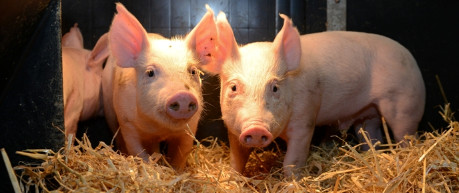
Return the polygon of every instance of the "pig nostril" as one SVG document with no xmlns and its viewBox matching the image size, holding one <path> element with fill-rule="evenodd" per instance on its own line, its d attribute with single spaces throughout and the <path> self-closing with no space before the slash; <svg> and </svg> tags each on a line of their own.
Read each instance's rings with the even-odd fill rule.
<svg viewBox="0 0 459 193">
<path fill-rule="evenodd" d="M 266 142 L 268 140 L 267 136 L 262 136 L 262 138 L 261 138 L 263 142 Z"/>
<path fill-rule="evenodd" d="M 248 135 L 245 137 L 245 141 L 246 143 L 250 143 L 251 139 L 252 141 L 252 136 L 250 135 Z"/>
<path fill-rule="evenodd" d="M 188 107 L 189 107 L 189 111 L 192 111 L 196 109 L 197 107 L 196 103 L 192 102 L 193 103 L 190 103 Z"/>
<path fill-rule="evenodd" d="M 180 108 L 180 104 L 177 102 L 175 102 L 171 104 L 170 103 L 169 107 L 171 110 L 178 111 Z"/>
</svg>

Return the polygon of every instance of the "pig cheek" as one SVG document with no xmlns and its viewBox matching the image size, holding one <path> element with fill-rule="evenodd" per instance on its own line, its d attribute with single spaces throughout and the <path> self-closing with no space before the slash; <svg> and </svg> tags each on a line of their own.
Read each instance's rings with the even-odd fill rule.
<svg viewBox="0 0 459 193">
<path fill-rule="evenodd" d="M 277 93 L 268 98 L 268 100 L 266 104 L 267 108 L 272 116 L 272 120 L 273 120 L 270 125 L 271 131 L 272 134 L 274 138 L 279 136 L 285 128 L 288 121 L 289 110 L 289 106 L 287 102 L 287 98 L 281 94 Z"/>
<path fill-rule="evenodd" d="M 137 104 L 138 108 L 141 112 L 149 117 L 156 118 L 160 118 L 162 115 L 161 111 L 162 103 L 165 104 L 165 97 L 161 97 L 161 89 L 162 81 L 160 80 L 153 80 L 148 77 L 146 77 L 141 80 L 142 81 L 138 86 L 138 92 L 140 92 L 137 96 Z M 161 99 L 163 99 L 163 102 L 161 102 Z"/>
<path fill-rule="evenodd" d="M 202 93 L 202 87 L 201 89 L 202 84 L 201 80 L 198 76 L 197 78 L 195 77 L 191 77 L 191 80 L 189 82 L 191 83 L 191 87 L 189 89 L 195 96 L 199 96 L 201 95 L 197 93 Z"/>
<path fill-rule="evenodd" d="M 237 102 L 235 97 L 229 98 L 227 94 L 222 97 L 222 103 L 221 107 L 222 111 L 222 119 L 224 120 L 225 124 L 228 128 L 229 131 L 238 136 L 241 134 L 241 127 L 236 123 L 238 123 L 236 118 L 238 114 L 240 106 L 241 105 Z"/>
</svg>

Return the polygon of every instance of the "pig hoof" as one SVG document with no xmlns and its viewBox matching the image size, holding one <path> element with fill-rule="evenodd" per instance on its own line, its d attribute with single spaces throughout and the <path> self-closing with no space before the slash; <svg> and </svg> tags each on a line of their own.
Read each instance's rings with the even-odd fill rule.
<svg viewBox="0 0 459 193">
<path fill-rule="evenodd" d="M 273 138 L 271 133 L 265 129 L 264 128 L 260 128 L 254 127 L 256 128 L 250 128 L 248 129 L 240 135 L 240 142 L 244 145 L 248 147 L 265 147 L 271 143 Z"/>
<path fill-rule="evenodd" d="M 167 114 L 171 117 L 175 119 L 188 119 L 190 118 L 196 113 L 197 109 L 197 100 L 195 96 L 190 93 L 186 92 L 179 92 L 173 96 L 169 99 L 166 105 L 167 110 Z"/>
</svg>

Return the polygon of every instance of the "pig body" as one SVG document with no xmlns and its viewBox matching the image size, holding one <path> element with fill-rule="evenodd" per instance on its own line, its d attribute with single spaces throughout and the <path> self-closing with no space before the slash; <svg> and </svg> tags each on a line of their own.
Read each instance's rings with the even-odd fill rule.
<svg viewBox="0 0 459 193">
<path fill-rule="evenodd" d="M 62 59 L 63 81 L 64 105 L 64 111 L 65 133 L 67 135 L 71 134 L 75 135 L 77 129 L 77 125 L 79 121 L 87 120 L 93 117 L 103 115 L 103 111 L 101 87 L 101 76 L 104 62 L 108 56 L 107 36 L 105 35 L 101 37 L 92 51 L 83 48 L 83 42 L 81 33 L 76 25 L 62 38 Z"/>
<path fill-rule="evenodd" d="M 113 132 L 119 131 L 117 141 L 121 151 L 130 155 L 137 155 L 146 160 L 154 152 L 159 152 L 159 142 L 166 141 L 168 146 L 167 157 L 174 168 L 181 169 L 185 166 L 187 156 L 193 145 L 193 135 L 195 134 L 202 110 L 202 99 L 200 73 L 199 66 L 208 53 L 199 47 L 205 44 L 207 50 L 212 50 L 211 40 L 217 35 L 212 11 L 208 12 L 197 26 L 183 39 L 166 39 L 156 34 L 148 34 L 134 16 L 127 11 L 125 7 L 118 3 L 117 8 L 118 14 L 115 15 L 109 34 L 109 41 L 111 53 L 103 74 L 103 82 L 105 113 L 109 125 Z M 208 30 L 204 33 L 200 30 Z"/>
<path fill-rule="evenodd" d="M 290 19 L 283 15 L 285 25 L 273 42 L 262 42 L 252 43 L 239 48 L 235 42 L 231 29 L 224 16 L 219 16 L 217 21 L 221 51 L 219 56 L 214 64 L 221 79 L 221 98 L 222 118 L 229 131 L 231 165 L 239 172 L 243 171 L 252 147 L 266 147 L 275 137 L 280 137 L 287 141 L 287 150 L 283 164 L 286 177 L 295 174 L 296 169 L 305 165 L 315 126 L 326 125 L 337 125 L 343 129 L 352 126 L 359 129 L 363 124 L 371 137 L 381 140 L 380 117 L 384 117 L 391 128 L 396 141 L 402 141 L 405 135 L 414 135 L 423 114 L 425 99 L 425 89 L 421 74 L 415 60 L 407 49 L 391 39 L 379 35 L 356 32 L 326 32 L 300 36 Z"/>
</svg>

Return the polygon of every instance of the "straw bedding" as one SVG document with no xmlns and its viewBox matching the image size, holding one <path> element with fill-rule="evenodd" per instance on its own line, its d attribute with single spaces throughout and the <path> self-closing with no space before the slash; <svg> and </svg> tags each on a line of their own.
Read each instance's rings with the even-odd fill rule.
<svg viewBox="0 0 459 193">
<path fill-rule="evenodd" d="M 102 142 L 95 148 L 91 147 L 89 140 L 85 137 L 75 145 L 63 147 L 58 153 L 47 150 L 26 150 L 18 153 L 44 161 L 38 166 L 16 165 L 15 169 L 20 180 L 19 184 L 23 191 L 84 192 L 271 192 L 459 192 L 459 123 L 453 119 L 448 105 L 441 114 L 450 126 L 443 132 L 427 132 L 416 138 L 410 138 L 408 147 L 401 148 L 394 144 L 376 144 L 383 147 L 381 151 L 372 147 L 366 152 L 358 152 L 357 147 L 341 141 L 312 146 L 307 166 L 301 169 L 302 177 L 297 179 L 287 179 L 283 177 L 282 170 L 283 151 L 277 148 L 254 151 L 251 155 L 244 175 L 234 172 L 229 165 L 229 148 L 219 140 L 210 138 L 197 142 L 187 161 L 187 168 L 179 173 L 175 172 L 160 154 L 153 154 L 147 163 L 138 157 L 121 155 L 110 146 Z M 210 145 L 204 146 L 203 141 Z"/>
</svg>

